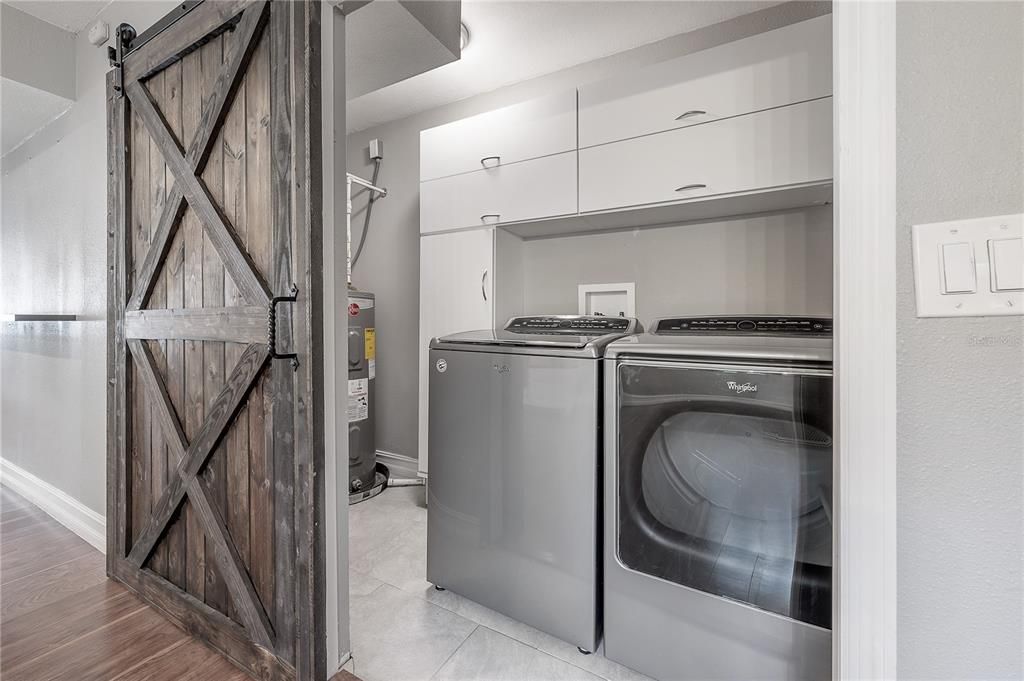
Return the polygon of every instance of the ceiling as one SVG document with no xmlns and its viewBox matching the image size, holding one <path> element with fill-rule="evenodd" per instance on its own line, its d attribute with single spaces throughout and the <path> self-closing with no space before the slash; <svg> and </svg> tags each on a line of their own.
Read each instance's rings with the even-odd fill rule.
<svg viewBox="0 0 1024 681">
<path fill-rule="evenodd" d="M 70 100 L 7 78 L 0 78 L 0 108 L 3 112 L 2 125 L 0 125 L 0 156 L 5 155 L 33 134 L 68 110 L 74 102 Z"/>
<path fill-rule="evenodd" d="M 462 15 L 472 37 L 460 60 L 348 101 L 348 129 L 353 132 L 580 64 L 759 10 L 780 2 L 765 0 L 463 0 Z"/>
<path fill-rule="evenodd" d="M 89 25 L 97 16 L 112 0 L 3 0 L 3 2 L 28 14 L 73 33 L 77 33 Z"/>
</svg>

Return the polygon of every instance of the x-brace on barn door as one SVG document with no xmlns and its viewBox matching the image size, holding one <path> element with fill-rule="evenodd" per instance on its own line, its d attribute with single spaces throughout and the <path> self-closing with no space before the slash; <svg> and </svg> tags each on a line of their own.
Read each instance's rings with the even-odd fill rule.
<svg viewBox="0 0 1024 681">
<path fill-rule="evenodd" d="M 125 56 L 108 78 L 109 225 L 108 428 L 108 572 L 193 634 L 259 678 L 323 680 L 325 671 L 323 509 L 321 270 L 319 47 L 320 9 L 317 2 L 209 1 L 185 7 L 182 16 Z"/>
</svg>

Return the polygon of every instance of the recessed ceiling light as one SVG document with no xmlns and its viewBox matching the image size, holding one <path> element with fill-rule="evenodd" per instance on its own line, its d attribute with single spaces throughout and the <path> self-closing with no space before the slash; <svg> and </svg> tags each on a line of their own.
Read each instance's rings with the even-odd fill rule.
<svg viewBox="0 0 1024 681">
<path fill-rule="evenodd" d="M 470 41 L 470 33 L 465 23 L 460 23 L 460 50 L 465 50 Z"/>
</svg>

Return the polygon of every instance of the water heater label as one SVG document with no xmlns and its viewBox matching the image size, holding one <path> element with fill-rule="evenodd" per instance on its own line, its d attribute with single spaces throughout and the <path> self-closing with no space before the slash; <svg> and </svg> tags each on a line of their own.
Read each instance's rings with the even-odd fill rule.
<svg viewBox="0 0 1024 681">
<path fill-rule="evenodd" d="M 375 379 L 375 359 L 370 359 L 367 361 L 369 378 L 371 380 Z"/>
<path fill-rule="evenodd" d="M 375 360 L 375 328 L 366 328 L 364 331 L 364 355 L 367 360 Z"/>
<path fill-rule="evenodd" d="M 349 422 L 354 422 L 364 420 L 368 418 L 368 392 L 369 382 L 365 377 L 360 379 L 350 379 L 348 382 L 348 401 L 347 414 Z"/>
</svg>

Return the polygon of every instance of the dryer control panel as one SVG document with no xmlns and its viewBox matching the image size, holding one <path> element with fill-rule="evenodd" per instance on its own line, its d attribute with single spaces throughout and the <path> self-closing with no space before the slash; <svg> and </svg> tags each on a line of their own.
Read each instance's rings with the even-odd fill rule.
<svg viewBox="0 0 1024 681">
<path fill-rule="evenodd" d="M 660 319 L 656 323 L 654 333 L 660 335 L 704 334 L 725 335 L 739 334 L 766 335 L 811 335 L 832 337 L 832 318 L 822 317 L 730 316 L 719 316 L 717 317 L 689 317 Z"/>
<path fill-rule="evenodd" d="M 613 333 L 632 333 L 636 331 L 636 319 L 625 317 L 575 315 L 541 315 L 516 317 L 509 320 L 505 327 L 505 331 L 528 334 L 542 334 L 565 333 L 577 335 L 601 335 Z"/>
</svg>

